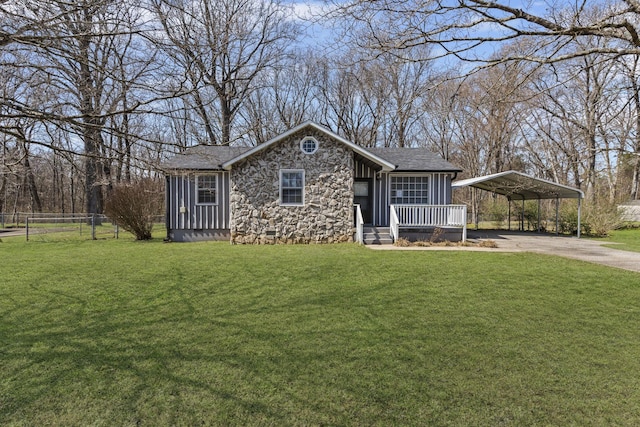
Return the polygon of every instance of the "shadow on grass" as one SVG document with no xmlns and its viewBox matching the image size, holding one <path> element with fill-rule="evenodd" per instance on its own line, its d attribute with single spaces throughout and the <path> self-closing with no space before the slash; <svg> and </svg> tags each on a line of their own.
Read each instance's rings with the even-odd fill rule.
<svg viewBox="0 0 640 427">
<path fill-rule="evenodd" d="M 131 300 L 109 295 L 107 290 L 92 289 L 85 292 L 46 291 L 46 283 L 31 287 L 28 299 L 5 304 L 2 345 L 3 376 L 0 397 L 0 421 L 39 423 L 46 421 L 55 425 L 77 425 L 109 415 L 104 424 L 136 423 L 149 424 L 162 423 L 192 425 L 216 420 L 215 424 L 241 424 L 245 421 L 287 424 L 301 415 L 317 422 L 346 422 L 350 417 L 368 411 L 356 408 L 362 401 L 362 394 L 376 394 L 370 389 L 362 388 L 352 376 L 362 375 L 366 367 L 354 336 L 371 334 L 372 324 L 336 326 L 349 312 L 328 310 L 336 296 L 321 293 L 278 301 L 277 287 L 245 290 L 256 294 L 230 305 L 239 290 L 224 287 L 211 291 L 190 288 L 178 282 Z M 359 373 L 344 365 L 345 352 L 354 351 L 353 359 L 346 359 Z M 332 316 L 321 327 L 312 317 Z M 272 323 L 274 318 L 287 323 L 300 323 L 299 327 Z M 203 309 L 203 299 L 212 302 L 214 309 Z M 342 395 L 348 402 L 336 405 L 336 395 Z M 380 336 L 371 346 L 380 345 Z"/>
</svg>

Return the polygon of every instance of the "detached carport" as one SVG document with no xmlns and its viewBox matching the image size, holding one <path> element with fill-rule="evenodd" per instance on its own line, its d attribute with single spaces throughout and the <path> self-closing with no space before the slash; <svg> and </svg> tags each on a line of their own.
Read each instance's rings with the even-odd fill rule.
<svg viewBox="0 0 640 427">
<path fill-rule="evenodd" d="M 540 212 L 541 208 L 540 204 L 541 200 L 555 199 L 556 203 L 556 234 L 558 231 L 558 215 L 559 199 L 577 199 L 578 203 L 578 212 L 577 237 L 580 238 L 581 218 L 581 201 L 584 197 L 584 193 L 581 190 L 528 175 L 521 172 L 513 171 L 508 171 L 490 175 L 462 180 L 452 184 L 452 188 L 460 188 L 469 186 L 506 196 L 509 202 L 509 216 L 510 218 L 511 204 L 511 200 L 521 200 L 523 205 L 523 213 L 525 200 L 538 200 L 538 232 L 540 229 Z"/>
</svg>

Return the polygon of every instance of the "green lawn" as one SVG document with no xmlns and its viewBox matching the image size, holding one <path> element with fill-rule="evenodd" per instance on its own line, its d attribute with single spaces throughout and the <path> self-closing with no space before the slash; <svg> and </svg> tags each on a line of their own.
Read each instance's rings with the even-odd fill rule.
<svg viewBox="0 0 640 427">
<path fill-rule="evenodd" d="M 605 239 L 610 242 L 614 244 L 606 245 L 606 246 L 618 249 L 637 252 L 640 252 L 640 228 L 628 228 L 626 229 L 615 230 L 611 232 L 611 236 Z"/>
<path fill-rule="evenodd" d="M 32 242 L 6 238 L 0 244 L 0 425 L 108 426 L 215 425 L 432 425 L 441 426 L 512 425 L 636 425 L 640 424 L 640 274 L 565 259 L 529 254 L 416 251 L 381 252 L 351 245 L 257 247 L 212 243 L 166 244 L 158 240 L 144 243 L 127 240 Z"/>
</svg>

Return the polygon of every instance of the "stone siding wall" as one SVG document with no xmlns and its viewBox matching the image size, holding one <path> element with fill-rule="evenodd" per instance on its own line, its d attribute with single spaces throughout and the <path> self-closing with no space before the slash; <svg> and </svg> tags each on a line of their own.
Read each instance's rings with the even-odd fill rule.
<svg viewBox="0 0 640 427">
<path fill-rule="evenodd" d="M 352 151 L 343 144 L 311 129 L 303 130 L 248 158 L 231 171 L 230 203 L 231 209 L 230 227 L 231 243 L 245 244 L 304 243 L 327 243 L 352 241 L 354 220 L 353 207 L 353 182 L 354 168 Z M 280 206 L 279 193 L 280 169 L 305 169 L 304 206 Z M 318 149 L 314 154 L 304 154 L 300 148 L 300 140 L 307 136 L 312 136 L 319 142 Z"/>
</svg>

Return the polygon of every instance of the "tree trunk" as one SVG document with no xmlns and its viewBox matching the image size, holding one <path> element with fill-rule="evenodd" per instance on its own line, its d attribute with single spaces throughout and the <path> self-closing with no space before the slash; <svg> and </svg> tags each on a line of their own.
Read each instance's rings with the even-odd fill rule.
<svg viewBox="0 0 640 427">
<path fill-rule="evenodd" d="M 221 145 L 228 145 L 230 141 L 231 125 L 232 114 L 231 111 L 231 99 L 225 96 L 220 96 L 221 116 L 222 134 Z"/>
<path fill-rule="evenodd" d="M 28 153 L 24 157 L 23 163 L 25 170 L 25 178 L 26 188 L 28 189 L 31 201 L 31 208 L 32 212 L 42 212 L 42 206 L 40 198 L 38 194 L 37 187 L 32 169 L 30 165 Z"/>
<path fill-rule="evenodd" d="M 90 35 L 81 35 L 79 38 L 79 46 L 80 54 L 78 59 L 80 68 L 79 73 L 80 80 L 78 84 L 81 100 L 81 110 L 83 121 L 82 137 L 84 144 L 85 166 L 85 206 L 86 212 L 88 215 L 101 213 L 102 201 L 102 195 L 101 188 L 98 181 L 100 149 L 102 145 L 100 129 L 99 123 L 94 106 L 96 94 L 94 92 L 95 87 L 90 68 L 89 61 Z M 86 16 L 87 23 L 91 22 L 90 16 Z"/>
<path fill-rule="evenodd" d="M 632 93 L 635 109 L 635 131 L 633 150 L 633 171 L 632 178 L 631 197 L 637 200 L 640 196 L 640 88 L 636 79 L 635 74 L 631 76 L 632 89 L 633 93 Z"/>
</svg>

